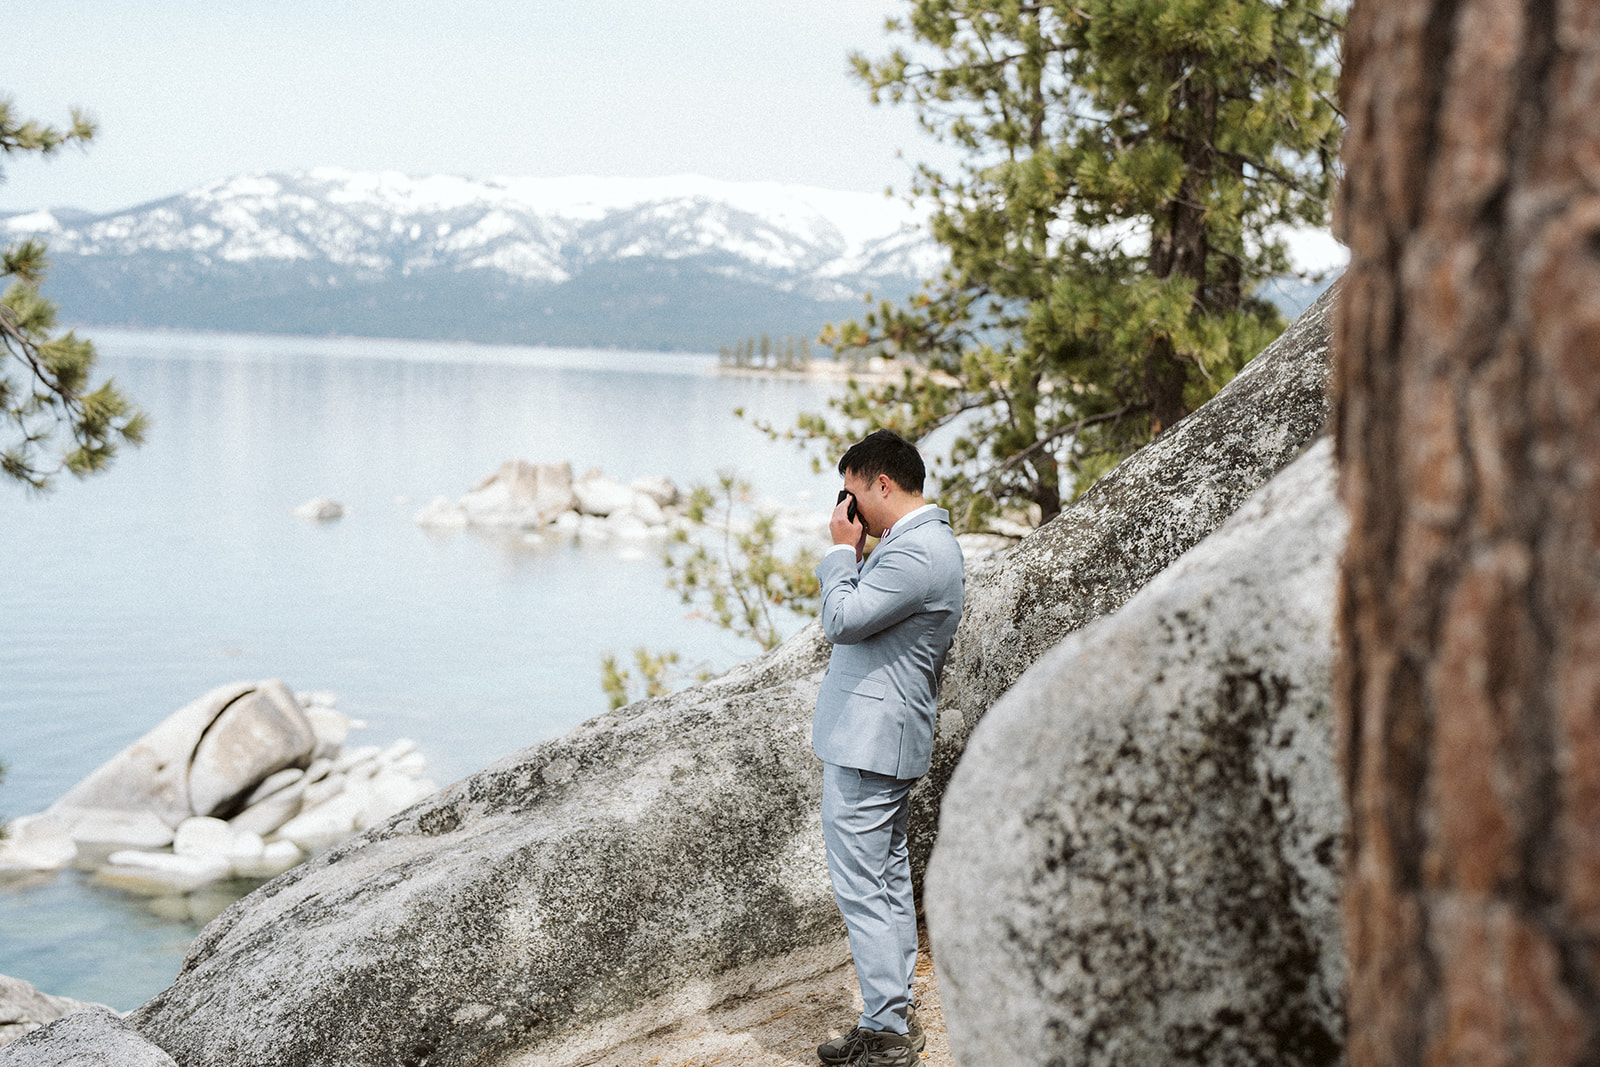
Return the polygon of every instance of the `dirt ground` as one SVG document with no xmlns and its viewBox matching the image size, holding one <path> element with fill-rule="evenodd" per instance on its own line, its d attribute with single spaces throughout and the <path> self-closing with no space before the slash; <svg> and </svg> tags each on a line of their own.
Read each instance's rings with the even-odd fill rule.
<svg viewBox="0 0 1600 1067">
<path fill-rule="evenodd" d="M 861 1007 L 853 969 L 847 964 L 816 977 L 763 995 L 728 1001 L 586 1061 L 583 1067 L 819 1067 L 815 1046 L 853 1026 Z M 924 1067 L 954 1067 L 946 1036 L 932 963 L 925 940 L 919 955 L 915 992 L 918 999 L 918 1014 L 928 1037 L 922 1060 Z"/>
</svg>

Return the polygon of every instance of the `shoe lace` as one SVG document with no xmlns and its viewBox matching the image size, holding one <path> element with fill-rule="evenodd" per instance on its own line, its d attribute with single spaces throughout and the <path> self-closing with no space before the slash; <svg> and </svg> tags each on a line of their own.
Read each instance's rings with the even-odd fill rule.
<svg viewBox="0 0 1600 1067">
<path fill-rule="evenodd" d="M 916 1057 L 909 1049 L 901 1046 L 876 1047 L 863 1035 L 846 1067 L 891 1067 L 895 1065 L 916 1063 Z"/>
<path fill-rule="evenodd" d="M 843 1036 L 840 1052 L 847 1057 L 846 1066 L 853 1063 L 859 1055 L 867 1050 L 867 1030 L 858 1025 Z"/>
</svg>

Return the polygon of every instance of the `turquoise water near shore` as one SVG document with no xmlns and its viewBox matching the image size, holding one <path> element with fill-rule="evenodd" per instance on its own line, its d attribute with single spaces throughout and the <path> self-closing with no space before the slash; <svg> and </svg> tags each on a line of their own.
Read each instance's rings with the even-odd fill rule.
<svg viewBox="0 0 1600 1067">
<path fill-rule="evenodd" d="M 507 458 L 571 462 L 625 479 L 666 473 L 682 486 L 734 467 L 773 502 L 826 509 L 834 483 L 791 446 L 772 442 L 730 413 L 736 407 L 783 426 L 799 411 L 821 409 L 832 386 L 816 382 L 718 376 L 714 356 L 382 341 L 93 331 L 105 370 L 154 417 L 149 445 L 123 454 L 110 472 L 38 497 L 0 488 L 0 527 L 8 562 L 0 571 L 0 758 L 7 764 L 0 813 L 36 811 L 169 713 L 217 684 L 279 676 L 295 688 L 335 691 L 342 710 L 371 724 L 353 744 L 414 737 L 441 785 L 604 710 L 598 658 L 644 645 L 722 670 L 754 653 L 753 646 L 685 613 L 648 543 L 643 560 L 625 557 L 619 545 L 530 544 L 519 535 L 424 532 L 410 517 L 434 495 L 457 496 Z M 229 899 L 226 893 L 151 904 L 64 874 L 0 883 L 0 969 L 52 992 L 132 1008 L 171 982 L 189 940 Z M 292 517 L 293 507 L 320 494 L 343 502 L 345 518 L 317 526 Z"/>
</svg>

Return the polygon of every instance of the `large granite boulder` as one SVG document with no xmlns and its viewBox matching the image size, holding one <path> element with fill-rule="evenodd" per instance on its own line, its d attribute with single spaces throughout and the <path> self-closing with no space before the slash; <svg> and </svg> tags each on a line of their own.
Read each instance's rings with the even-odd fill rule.
<svg viewBox="0 0 1600 1067">
<path fill-rule="evenodd" d="M 134 1031 L 114 1012 L 101 1006 L 92 1006 L 63 1017 L 18 1039 L 0 1050 L 0 1065 L 7 1067 L 177 1067 L 172 1057 Z"/>
<path fill-rule="evenodd" d="M 43 993 L 26 981 L 0 974 L 0 1046 L 6 1045 L 29 1033 L 71 1013 L 102 1006 L 69 998 Z"/>
<path fill-rule="evenodd" d="M 279 680 L 244 682 L 216 688 L 180 709 L 70 789 L 47 811 L 64 825 L 75 840 L 155 846 L 171 843 L 171 831 L 190 816 L 228 816 L 267 776 L 287 768 L 308 766 L 317 744 L 316 734 L 292 692 Z"/>
<path fill-rule="evenodd" d="M 976 730 L 947 792 L 938 843 L 929 871 L 927 906 L 948 1033 L 961 1063 L 1069 1063 L 1092 1067 L 1190 1063 L 1307 1067 L 1342 1061 L 1343 982 L 1338 865 L 1345 813 L 1332 752 L 1331 660 L 1337 564 L 1346 525 L 1335 495 L 1331 443 L 1324 441 L 1259 492 L 1224 526 L 1166 570 L 1117 612 L 1077 631 L 1041 659 L 998 701 Z"/>
<path fill-rule="evenodd" d="M 809 719 L 829 648 L 814 624 L 780 647 L 703 686 L 608 713 L 565 735 L 508 757 L 275 880 L 229 909 L 198 937 L 175 984 L 134 1013 L 133 1024 L 187 1067 L 240 1063 L 558 1064 L 580 1062 L 597 1049 L 733 995 L 767 989 L 842 960 L 848 950 L 829 890 L 817 809 L 821 769 L 809 751 Z M 935 770 L 918 789 L 912 833 L 924 855 L 939 794 L 973 726 L 995 699 L 1062 635 L 1118 605 L 1215 526 L 1316 436 L 1326 416 L 1328 302 L 1324 300 L 1209 405 L 1122 466 L 1079 503 L 1010 552 L 987 559 L 969 572 L 967 614 L 946 669 Z"/>
</svg>

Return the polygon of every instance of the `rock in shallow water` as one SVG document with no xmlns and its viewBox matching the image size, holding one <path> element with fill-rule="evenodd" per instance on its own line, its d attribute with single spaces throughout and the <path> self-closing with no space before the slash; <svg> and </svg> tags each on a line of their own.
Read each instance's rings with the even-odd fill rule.
<svg viewBox="0 0 1600 1067">
<path fill-rule="evenodd" d="M 344 754 L 339 745 L 355 724 L 333 709 L 330 694 L 307 694 L 313 702 L 309 715 L 302 711 L 298 697 L 276 680 L 223 687 L 183 708 L 74 787 L 44 814 L 20 817 L 14 841 L 0 843 L 0 869 L 57 870 L 79 857 L 78 842 L 94 846 L 90 855 L 111 845 L 109 862 L 97 872 L 101 881 L 144 894 L 183 894 L 217 879 L 271 877 L 298 863 L 305 851 L 319 850 L 392 815 L 436 789 L 423 776 L 426 764 L 413 741 L 400 739 L 384 750 L 369 745 Z M 292 824 L 298 827 L 281 841 L 262 840 Z M 229 822 L 214 817 L 238 811 Z M 173 852 L 152 852 L 170 844 Z"/>
<path fill-rule="evenodd" d="M 102 883 L 138 893 L 158 895 L 182 894 L 228 877 L 232 867 L 226 859 L 209 856 L 188 856 L 132 850 L 122 850 L 111 854 L 106 865 L 97 870 L 94 876 Z"/>
<path fill-rule="evenodd" d="M 193 749 L 187 776 L 190 812 L 200 816 L 225 816 L 236 812 L 243 801 L 263 780 L 282 769 L 308 767 L 319 743 L 315 730 L 290 690 L 279 680 L 270 680 L 230 703 L 209 726 Z"/>
<path fill-rule="evenodd" d="M 164 818 L 150 811 L 129 811 L 82 807 L 61 808 L 53 807 L 45 813 L 59 819 L 75 842 L 84 845 L 119 845 L 137 848 L 158 848 L 170 845 L 173 839 L 173 829 Z"/>
<path fill-rule="evenodd" d="M 76 844 L 63 823 L 54 816 L 42 813 L 16 818 L 4 824 L 5 836 L 0 839 L 0 871 L 44 871 L 57 870 L 70 864 L 78 854 Z"/>
<path fill-rule="evenodd" d="M 327 497 L 318 497 L 305 502 L 293 510 L 294 517 L 313 522 L 327 522 L 339 519 L 344 515 L 343 505 Z"/>
<path fill-rule="evenodd" d="M 180 709 L 77 784 L 47 810 L 61 819 L 75 839 L 145 846 L 167 843 L 153 841 L 152 817 L 170 831 L 192 815 L 217 815 L 244 797 L 271 773 L 290 766 L 306 766 L 317 739 L 294 697 L 281 681 L 272 681 L 236 683 L 213 690 Z M 128 827 L 119 827 L 117 814 L 127 817 Z"/>
</svg>

